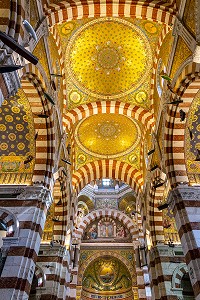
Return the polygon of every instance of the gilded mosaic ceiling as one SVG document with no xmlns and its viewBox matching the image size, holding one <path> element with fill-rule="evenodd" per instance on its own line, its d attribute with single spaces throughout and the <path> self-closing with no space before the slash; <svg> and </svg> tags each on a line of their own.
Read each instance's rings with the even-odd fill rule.
<svg viewBox="0 0 200 300">
<path fill-rule="evenodd" d="M 66 52 L 67 72 L 74 83 L 83 91 L 95 97 L 103 99 L 110 99 L 121 97 L 138 88 L 146 79 L 149 73 L 152 61 L 151 49 L 147 39 L 140 29 L 126 20 L 120 19 L 103 18 L 99 20 L 94 20 L 84 25 L 74 34 L 69 43 Z"/>
<path fill-rule="evenodd" d="M 106 292 L 112 295 L 113 294 L 121 292 L 126 292 L 131 290 L 132 284 L 131 276 L 126 266 L 118 259 L 114 257 L 106 256 L 97 259 L 89 265 L 85 272 L 83 276 L 83 280 L 82 284 L 84 290 L 100 294 L 104 294 Z"/>
<path fill-rule="evenodd" d="M 34 161 L 24 165 L 24 162 L 29 155 L 35 156 L 34 126 L 33 121 L 31 109 L 27 98 L 25 94 L 22 89 L 18 89 L 17 97 L 8 100 L 4 100 L 4 101 L 0 110 L 0 133 L 1 137 L 0 150 L 0 183 L 11 183 L 9 184 L 18 183 L 28 183 L 31 178 L 34 165 Z M 8 174 L 12 174 L 14 176 L 8 176 Z"/>
<path fill-rule="evenodd" d="M 75 138 L 78 145 L 83 150 L 87 153 L 96 157 L 103 158 L 107 157 L 112 158 L 129 153 L 136 148 L 140 141 L 140 129 L 136 121 L 130 119 L 122 115 L 108 114 L 100 114 L 89 117 L 80 122 L 76 128 L 75 133 Z"/>
<path fill-rule="evenodd" d="M 85 19 L 66 22 L 56 26 L 61 39 L 62 50 L 65 55 L 65 63 L 67 94 L 68 101 L 67 105 L 67 109 L 71 110 L 79 105 L 100 100 L 109 100 L 114 99 L 149 109 L 150 105 L 151 81 L 152 59 L 157 46 L 159 36 L 162 30 L 163 26 L 147 20 L 143 20 L 127 18 L 113 18 L 109 18 Z"/>
<path fill-rule="evenodd" d="M 186 140 L 186 163 L 188 175 L 190 183 L 200 183 L 200 176 L 199 178 L 200 170 L 200 165 L 199 163 L 200 159 L 199 155 L 200 149 L 200 145 L 199 141 L 200 137 L 200 93 L 198 92 L 194 99 L 190 108 L 189 115 L 187 123 L 187 127 L 191 130 L 186 130 L 185 138 Z"/>
</svg>

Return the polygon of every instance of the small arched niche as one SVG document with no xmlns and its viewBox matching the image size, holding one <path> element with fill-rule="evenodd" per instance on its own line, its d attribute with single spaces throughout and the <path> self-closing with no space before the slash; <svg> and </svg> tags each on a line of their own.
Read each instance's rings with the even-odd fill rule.
<svg viewBox="0 0 200 300">
<path fill-rule="evenodd" d="M 83 275 L 82 282 L 82 294 L 81 299 L 108 299 L 112 298 L 117 295 L 117 299 L 133 299 L 132 286 L 132 278 L 128 269 L 125 264 L 121 262 L 118 258 L 109 256 L 103 256 L 96 259 L 89 264 L 85 271 Z"/>
</svg>

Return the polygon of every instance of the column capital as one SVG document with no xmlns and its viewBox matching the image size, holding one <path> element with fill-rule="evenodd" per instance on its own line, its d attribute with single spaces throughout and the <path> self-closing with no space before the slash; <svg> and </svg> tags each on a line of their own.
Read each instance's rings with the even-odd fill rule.
<svg viewBox="0 0 200 300">
<path fill-rule="evenodd" d="M 179 203 L 183 201 L 200 201 L 200 187 L 194 187 L 186 185 L 182 185 L 184 186 L 179 186 L 170 191 L 168 196 L 167 201 L 169 204 L 171 209 L 173 209 L 176 203 Z"/>
<path fill-rule="evenodd" d="M 22 192 L 17 196 L 17 199 L 22 200 L 37 200 L 41 202 L 46 204 L 46 205 L 48 209 L 53 201 L 52 195 L 50 190 L 42 186 L 26 186 Z"/>
</svg>

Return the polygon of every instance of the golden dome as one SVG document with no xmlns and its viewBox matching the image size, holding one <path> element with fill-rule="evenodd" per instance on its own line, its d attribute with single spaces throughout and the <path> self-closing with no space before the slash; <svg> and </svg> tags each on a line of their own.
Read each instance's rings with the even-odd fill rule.
<svg viewBox="0 0 200 300">
<path fill-rule="evenodd" d="M 140 140 L 140 129 L 137 123 L 127 117 L 122 115 L 108 114 L 98 114 L 85 119 L 78 124 L 75 131 L 76 141 L 80 148 L 87 153 L 98 157 L 103 158 L 107 157 L 112 158 L 129 153 L 131 151 L 137 146 Z"/>
<path fill-rule="evenodd" d="M 91 96 L 103 99 L 110 99 L 124 96 L 136 89 L 144 82 L 148 75 L 152 64 L 151 50 L 148 40 L 139 28 L 130 22 L 123 19 L 107 18 L 102 18 L 99 20 L 94 20 L 87 23 L 74 33 L 68 45 L 66 52 L 66 70 L 75 85 L 83 91 Z"/>
</svg>

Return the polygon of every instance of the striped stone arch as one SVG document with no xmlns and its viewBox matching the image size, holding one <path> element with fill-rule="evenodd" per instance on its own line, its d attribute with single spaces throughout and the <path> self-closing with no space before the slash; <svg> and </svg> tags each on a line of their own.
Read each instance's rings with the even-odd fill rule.
<svg viewBox="0 0 200 300">
<path fill-rule="evenodd" d="M 153 113 L 154 111 L 154 94 L 156 83 L 156 79 L 158 64 L 158 60 L 161 47 L 164 39 L 167 34 L 171 29 L 170 27 L 166 26 L 164 26 L 162 31 L 159 37 L 159 38 L 156 51 L 155 52 L 155 56 L 153 62 L 152 72 L 151 81 L 151 91 L 150 98 L 151 108 L 150 108 Z"/>
<path fill-rule="evenodd" d="M 138 228 L 134 226 L 132 219 L 127 216 L 127 215 L 120 211 L 112 209 L 100 209 L 91 212 L 83 218 L 80 224 L 79 223 L 79 227 L 76 231 L 76 237 L 80 242 L 86 229 L 92 222 L 103 217 L 109 217 L 114 219 L 118 219 L 121 223 L 122 222 L 125 227 L 129 230 L 133 240 L 136 240 L 138 237 Z"/>
<path fill-rule="evenodd" d="M 16 218 L 16 216 L 11 213 L 7 210 L 3 209 L 0 208 L 0 221 L 1 221 L 5 224 L 7 228 L 7 232 L 8 236 L 17 236 L 18 234 L 18 230 L 19 226 L 18 221 Z"/>
<path fill-rule="evenodd" d="M 42 269 L 38 266 L 36 264 L 35 271 L 35 276 L 37 277 L 38 283 L 38 287 L 44 287 L 45 285 L 44 273 L 43 273 Z"/>
<path fill-rule="evenodd" d="M 45 5 L 45 14 L 47 15 L 47 19 L 50 26 L 54 26 L 56 24 L 75 19 L 89 18 L 100 17 L 126 17 L 137 18 L 147 20 L 156 21 L 164 24 L 169 25 L 175 20 L 176 11 L 175 0 L 171 3 L 167 3 L 164 1 L 157 1 L 153 0 L 141 2 L 140 0 L 134 2 L 130 0 L 126 1 L 120 1 L 114 0 L 104 1 L 84 0 L 79 2 L 75 1 L 63 1 L 57 4 L 53 4 Z"/>
<path fill-rule="evenodd" d="M 127 267 L 127 268 L 129 271 L 132 278 L 132 284 L 134 285 L 138 284 L 136 282 L 135 269 L 133 266 L 132 260 L 129 260 L 125 257 L 119 254 L 119 252 L 117 252 L 117 253 L 111 250 L 106 249 L 103 251 L 97 251 L 88 259 L 83 261 L 83 262 L 79 269 L 78 274 L 78 280 L 77 284 L 80 286 L 82 285 L 82 281 L 84 272 L 91 262 L 95 260 L 100 257 L 104 256 L 108 256 L 115 257 L 125 264 L 124 265 Z"/>
<path fill-rule="evenodd" d="M 61 242 L 59 243 L 63 245 L 64 245 L 67 229 L 67 225 L 69 220 L 69 216 L 70 212 L 69 212 L 68 189 L 68 184 L 67 179 L 65 174 L 66 172 L 63 167 L 62 168 L 61 166 L 57 172 L 57 178 L 54 184 L 53 190 L 54 208 L 54 216 L 60 220 L 60 222 L 54 224 L 53 235 L 53 240 Z"/>
<path fill-rule="evenodd" d="M 159 187 L 155 189 L 153 186 L 156 182 L 158 177 L 159 179 L 160 177 L 162 172 L 158 167 L 153 173 L 151 179 L 151 186 L 149 194 L 150 194 L 149 203 L 148 202 L 149 210 L 148 208 L 149 216 L 149 223 L 152 241 L 154 246 L 155 245 L 156 245 L 158 241 L 163 243 L 164 237 L 163 224 L 162 215 L 162 211 L 159 211 L 157 207 L 159 204 L 163 199 L 164 186 Z"/>
<path fill-rule="evenodd" d="M 188 178 L 186 169 L 184 149 L 185 147 L 185 130 L 187 130 L 185 120 L 183 123 L 180 119 L 180 115 L 179 113 L 180 109 L 186 112 L 186 118 L 191 104 L 195 96 L 200 88 L 200 67 L 193 63 L 191 63 L 184 69 L 180 75 L 179 79 L 184 78 L 181 82 L 176 92 L 181 98 L 184 102 L 178 105 L 169 105 L 167 109 L 167 114 L 165 126 L 165 163 L 168 177 L 173 188 L 175 186 L 181 182 L 188 182 Z M 188 72 L 195 72 L 193 73 L 185 74 Z"/>
<path fill-rule="evenodd" d="M 141 172 L 130 165 L 124 162 L 108 159 L 103 160 L 98 160 L 87 164 L 83 166 L 72 174 L 72 184 L 74 188 L 79 193 L 84 186 L 88 184 L 93 180 L 103 178 L 108 178 L 121 180 L 127 184 L 131 186 L 131 187 L 136 193 L 140 193 L 142 189 L 143 185 L 143 177 Z"/>
<path fill-rule="evenodd" d="M 125 115 L 125 116 L 133 118 L 139 121 L 148 129 L 151 127 L 153 127 L 155 123 L 153 115 L 149 111 L 142 108 L 142 107 L 131 105 L 131 104 L 118 101 L 99 101 L 95 102 L 92 102 L 87 104 L 81 105 L 68 112 L 68 113 L 64 115 L 64 124 L 67 128 L 70 131 L 74 123 L 90 116 L 102 113 L 111 114 L 118 114 Z"/>
<path fill-rule="evenodd" d="M 172 276 L 172 288 L 176 289 L 180 289 L 181 287 L 181 281 L 184 275 L 188 273 L 188 269 L 186 264 L 184 263 L 181 264 L 177 267 L 175 269 Z"/>
<path fill-rule="evenodd" d="M 54 131 L 53 110 L 50 103 L 49 104 L 43 94 L 46 88 L 45 83 L 39 71 L 36 67 L 28 64 L 24 70 L 24 74 L 21 79 L 21 84 L 22 88 L 27 96 L 33 113 L 34 120 L 35 132 L 39 135 L 36 139 L 36 149 L 35 166 L 33 176 L 33 182 L 43 182 L 45 186 L 49 187 L 52 179 L 52 173 L 54 165 L 54 155 L 55 151 L 54 140 Z M 47 113 L 50 116 L 46 119 L 43 119 L 37 116 L 37 114 L 43 112 Z"/>
<path fill-rule="evenodd" d="M 17 41 L 22 42 L 22 39 L 24 35 L 23 26 L 21 26 L 22 22 L 25 17 L 24 4 L 24 2 L 20 0 L 8 0 L 4 1 L 1 1 L 1 5 L 0 10 L 1 20 L 0 24 L 1 26 L 1 30 L 5 32 L 7 34 L 15 38 Z"/>
</svg>

